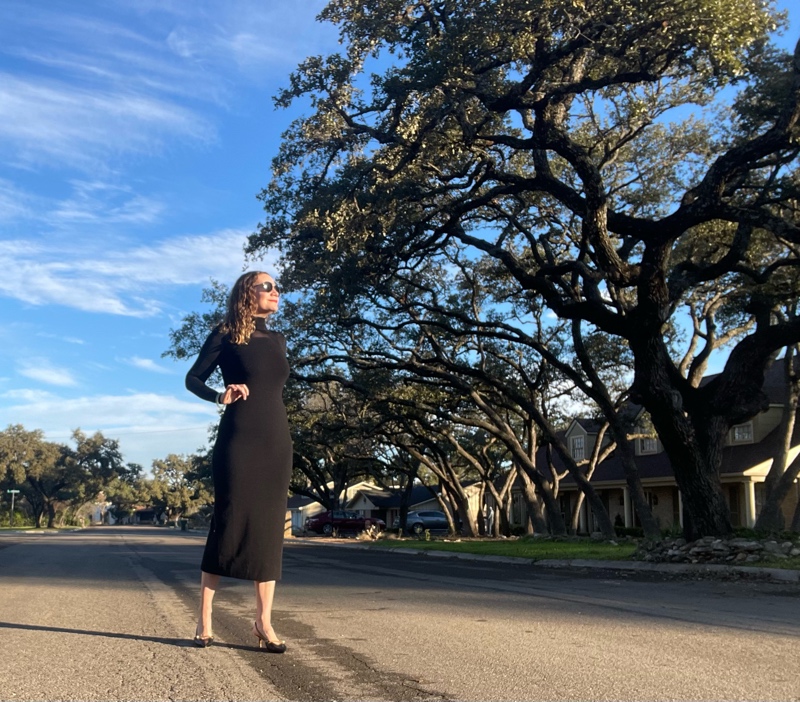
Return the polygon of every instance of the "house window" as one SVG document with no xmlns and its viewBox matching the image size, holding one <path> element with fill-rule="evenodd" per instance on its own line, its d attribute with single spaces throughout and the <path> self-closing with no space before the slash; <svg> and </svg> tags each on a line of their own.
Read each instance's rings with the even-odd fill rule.
<svg viewBox="0 0 800 702">
<path fill-rule="evenodd" d="M 733 434 L 733 443 L 749 443 L 753 441 L 753 431 L 752 422 L 748 422 L 744 424 L 736 425 L 732 428 Z"/>
<path fill-rule="evenodd" d="M 654 437 L 645 437 L 640 439 L 640 454 L 649 454 L 656 453 L 658 448 L 658 440 Z"/>
<path fill-rule="evenodd" d="M 576 461 L 580 461 L 584 460 L 584 437 L 581 435 L 572 437 L 571 442 L 571 450 L 572 456 Z"/>
</svg>

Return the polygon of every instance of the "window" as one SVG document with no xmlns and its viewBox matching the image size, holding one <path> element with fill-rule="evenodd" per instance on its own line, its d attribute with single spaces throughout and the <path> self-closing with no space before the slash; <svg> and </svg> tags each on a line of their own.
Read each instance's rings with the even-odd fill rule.
<svg viewBox="0 0 800 702">
<path fill-rule="evenodd" d="M 736 425 L 732 428 L 733 434 L 733 443 L 748 443 L 753 441 L 753 431 L 752 422 L 748 422 L 744 424 Z"/>
<path fill-rule="evenodd" d="M 571 442 L 571 449 L 572 457 L 577 461 L 584 460 L 584 437 L 581 435 L 572 437 Z"/>
<path fill-rule="evenodd" d="M 656 453 L 658 449 L 658 440 L 654 437 L 645 437 L 640 439 L 640 454 L 649 454 Z"/>
</svg>

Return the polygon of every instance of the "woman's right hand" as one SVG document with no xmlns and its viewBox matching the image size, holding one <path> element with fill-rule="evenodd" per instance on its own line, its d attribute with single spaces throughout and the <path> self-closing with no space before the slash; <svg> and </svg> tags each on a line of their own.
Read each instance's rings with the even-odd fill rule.
<svg viewBox="0 0 800 702">
<path fill-rule="evenodd" d="M 246 400 L 249 395 L 249 388 L 244 384 L 231 384 L 226 387 L 221 399 L 221 404 L 226 405 L 231 404 L 240 399 Z"/>
</svg>

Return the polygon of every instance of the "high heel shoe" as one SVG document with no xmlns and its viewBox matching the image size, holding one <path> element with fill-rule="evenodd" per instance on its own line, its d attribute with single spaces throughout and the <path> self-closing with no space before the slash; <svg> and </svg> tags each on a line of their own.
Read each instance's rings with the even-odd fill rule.
<svg viewBox="0 0 800 702">
<path fill-rule="evenodd" d="M 266 633 L 261 630 L 256 621 L 253 622 L 253 633 L 258 640 L 260 649 L 264 647 L 268 653 L 277 653 L 281 654 L 285 652 L 287 648 L 285 641 L 278 641 L 276 642 L 270 641 Z"/>
<path fill-rule="evenodd" d="M 212 644 L 213 640 L 213 635 L 207 636 L 202 636 L 196 632 L 193 641 L 195 646 L 202 647 L 208 647 Z"/>
</svg>

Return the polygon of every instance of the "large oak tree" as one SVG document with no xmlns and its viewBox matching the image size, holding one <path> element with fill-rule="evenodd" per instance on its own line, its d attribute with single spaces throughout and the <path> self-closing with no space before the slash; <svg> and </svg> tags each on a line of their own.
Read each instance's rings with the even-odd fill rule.
<svg viewBox="0 0 800 702">
<path fill-rule="evenodd" d="M 688 535 L 727 534 L 732 528 L 719 480 L 722 447 L 729 428 L 764 409 L 763 373 L 778 349 L 800 341 L 800 319 L 773 314 L 787 291 L 774 283 L 785 269 L 800 263 L 797 156 L 800 145 L 800 53 L 790 58 L 768 42 L 781 20 L 770 1 L 743 0 L 333 0 L 320 17 L 341 27 L 342 52 L 304 60 L 277 101 L 281 105 L 308 98 L 313 109 L 289 128 L 274 164 L 274 178 L 262 194 L 267 219 L 249 244 L 251 252 L 278 246 L 287 264 L 283 282 L 315 291 L 333 308 L 352 308 L 402 270 L 434 257 L 454 241 L 505 270 L 520 292 L 532 295 L 562 319 L 578 321 L 625 342 L 634 357 L 634 397 L 647 409 L 673 465 L 685 502 Z M 747 291 L 741 306 L 750 330 L 734 336 L 726 365 L 712 382 L 699 385 L 686 377 L 686 362 L 672 353 L 665 331 L 697 289 L 718 284 Z M 726 86 L 741 88 L 734 102 Z"/>
</svg>

